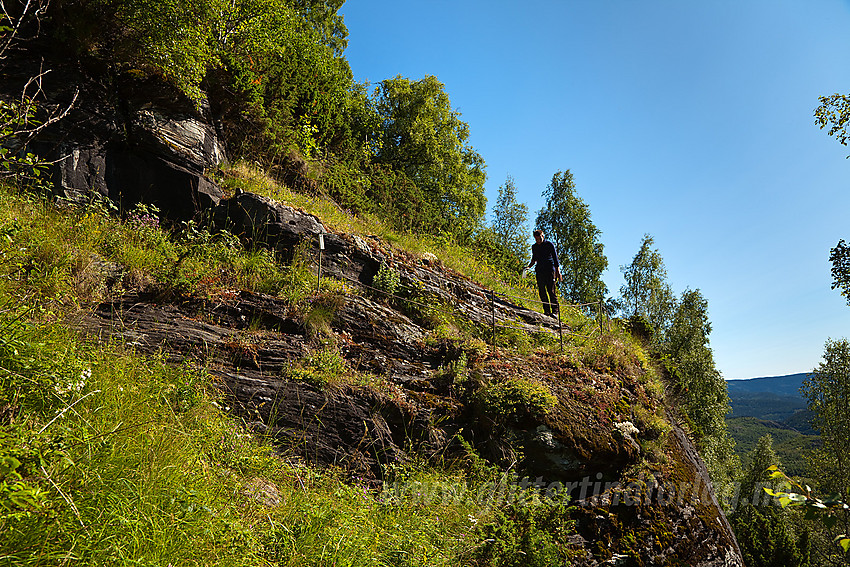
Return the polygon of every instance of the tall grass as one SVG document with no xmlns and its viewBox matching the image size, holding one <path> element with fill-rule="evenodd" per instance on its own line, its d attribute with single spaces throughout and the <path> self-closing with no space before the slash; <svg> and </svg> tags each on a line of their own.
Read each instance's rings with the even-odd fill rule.
<svg viewBox="0 0 850 567">
<path fill-rule="evenodd" d="M 398 565 L 499 565 L 521 557 L 530 565 L 544 565 L 554 557 L 565 563 L 570 550 L 544 533 L 550 526 L 571 530 L 563 505 L 529 497 L 520 505 L 473 497 L 511 479 L 486 465 L 471 452 L 459 463 L 421 463 L 387 471 L 383 480 L 396 491 L 377 493 L 370 483 L 333 470 L 312 468 L 250 431 L 229 409 L 203 367 L 166 365 L 164 358 L 143 356 L 120 344 L 100 344 L 72 330 L 65 321 L 90 304 L 130 291 L 213 296 L 247 288 L 287 298 L 318 338 L 331 333 L 327 314 L 309 306 L 316 282 L 299 259 L 284 267 L 264 248 L 246 249 L 231 236 L 191 225 L 180 231 L 164 231 L 152 209 L 139 208 L 120 221 L 97 207 L 61 212 L 43 199 L 0 186 L 0 566 L 69 565 Z M 237 171 L 249 191 L 265 184 L 267 194 L 310 211 L 341 231 L 378 235 L 412 253 L 435 252 L 447 266 L 486 282 L 496 277 L 474 261 L 468 251 L 449 243 L 395 234 L 374 220 L 352 217 L 325 200 L 291 193 L 245 167 Z M 321 384 L 332 384 L 348 371 L 335 349 L 328 348 L 305 359 L 301 374 Z M 528 340 L 509 328 L 500 335 L 500 343 L 526 353 Z M 457 320 L 437 321 L 435 333 L 449 326 L 463 337 L 471 333 Z M 322 292 L 330 297 L 341 292 L 338 285 L 327 281 Z M 575 328 L 594 323 L 576 313 Z M 581 353 L 594 347 L 574 345 Z"/>
<path fill-rule="evenodd" d="M 420 256 L 426 253 L 435 254 L 445 266 L 476 281 L 498 292 L 511 295 L 513 300 L 533 308 L 538 303 L 536 293 L 530 286 L 520 287 L 505 285 L 497 270 L 488 264 L 487 259 L 456 243 L 452 239 L 429 235 L 400 233 L 380 218 L 367 214 L 358 217 L 341 208 L 324 195 L 310 195 L 294 192 L 254 167 L 245 163 L 237 163 L 222 172 L 222 183 L 232 191 L 237 188 L 265 196 L 315 215 L 327 226 L 333 230 L 362 236 L 373 235 L 402 250 Z"/>
<path fill-rule="evenodd" d="M 137 355 L 116 345 L 104 347 L 78 341 L 57 326 L 33 327 L 15 322 L 20 349 L 4 349 L 0 365 L 5 404 L 19 402 L 15 417 L 2 428 L 7 433 L 0 456 L 16 458 L 21 478 L 39 497 L 30 504 L 5 497 L 0 518 L 0 565 L 50 565 L 66 563 L 96 565 L 450 565 L 461 550 L 475 542 L 469 516 L 488 512 L 473 501 L 449 501 L 436 505 L 383 502 L 368 486 L 348 483 L 334 471 L 318 471 L 283 458 L 226 413 L 203 371 Z M 406 481 L 415 482 L 466 483 L 463 477 L 415 469 Z M 29 385 L 45 374 L 52 376 L 34 393 Z M 42 360 L 21 368 L 19 360 Z"/>
</svg>

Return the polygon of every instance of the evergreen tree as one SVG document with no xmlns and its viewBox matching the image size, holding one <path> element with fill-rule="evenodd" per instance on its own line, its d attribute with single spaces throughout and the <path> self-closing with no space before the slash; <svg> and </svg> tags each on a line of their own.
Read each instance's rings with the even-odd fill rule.
<svg viewBox="0 0 850 567">
<path fill-rule="evenodd" d="M 773 440 L 771 434 L 767 434 L 758 439 L 756 446 L 750 454 L 750 463 L 741 476 L 739 508 L 747 504 L 754 503 L 758 504 L 766 499 L 762 487 L 768 483 L 769 477 L 768 468 L 774 465 L 778 465 L 778 458 L 772 446 Z"/>
<path fill-rule="evenodd" d="M 757 507 L 748 504 L 735 513 L 730 519 L 730 523 L 739 545 L 744 563 L 748 567 L 807 567 L 809 563 L 807 549 L 808 532 L 804 530 L 799 537 L 795 537 L 783 514 L 782 510 L 773 505 Z"/>
<path fill-rule="evenodd" d="M 588 205 L 577 195 L 572 173 L 567 171 L 554 173 L 551 183 L 543 193 L 546 203 L 538 213 L 536 221 L 537 228 L 543 230 L 549 239 L 555 246 L 559 255 L 563 280 L 560 284 L 561 291 L 568 301 L 575 303 L 591 303 L 603 299 L 608 290 L 601 277 L 609 262 L 603 252 L 603 244 L 598 240 L 601 232 L 592 222 Z"/>
</svg>

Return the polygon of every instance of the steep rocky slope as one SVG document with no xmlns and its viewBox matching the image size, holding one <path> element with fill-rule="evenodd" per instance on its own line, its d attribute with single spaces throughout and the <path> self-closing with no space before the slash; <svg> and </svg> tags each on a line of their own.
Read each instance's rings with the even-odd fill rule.
<svg viewBox="0 0 850 567">
<path fill-rule="evenodd" d="M 414 257 L 378 241 L 328 231 L 317 218 L 258 196 L 244 193 L 223 202 L 217 217 L 247 238 L 260 238 L 246 227 L 266 226 L 261 235 L 270 246 L 286 249 L 298 242 L 307 242 L 306 258 L 318 260 L 318 233 L 324 234 L 323 277 L 346 282 L 346 290 L 317 294 L 313 301 L 333 313 L 324 332 L 311 329 L 307 313 L 279 298 L 234 289 L 212 297 L 172 300 L 136 294 L 100 305 L 84 323 L 87 329 L 151 352 L 163 351 L 175 361 L 190 360 L 207 367 L 231 400 L 231 407 L 259 430 L 277 438 L 282 449 L 317 464 L 340 466 L 380 487 L 383 464 L 408 461 L 412 453 L 443 456 L 458 450 L 458 436 L 468 440 L 486 459 L 515 470 L 545 491 L 564 488 L 577 504 L 578 536 L 574 544 L 585 549 L 588 566 L 620 557 L 627 564 L 740 565 L 734 539 L 712 493 L 705 467 L 663 398 L 651 368 L 616 329 L 601 334 L 593 320 L 569 331 L 591 339 L 569 339 L 564 353 L 557 348 L 557 322 L 502 298 L 493 303 L 490 291 L 428 259 Z M 511 347 L 509 336 L 500 337 L 498 349 L 470 339 L 434 336 L 427 315 L 409 302 L 450 311 L 485 334 L 492 322 L 511 326 L 515 336 L 551 336 L 552 348 L 533 350 Z M 329 343 L 336 345 L 351 368 L 372 378 L 367 381 L 346 380 L 328 384 L 305 373 L 299 365 Z M 399 274 L 399 289 L 416 290 L 415 299 L 407 301 L 375 291 L 371 284 L 381 264 L 391 263 Z"/>
<path fill-rule="evenodd" d="M 274 436 L 282 450 L 318 465 L 337 465 L 381 487 L 383 465 L 407 461 L 412 456 L 452 455 L 463 440 L 491 462 L 514 471 L 543 492 L 567 489 L 575 505 L 577 533 L 570 536 L 581 565 L 742 565 L 736 542 L 711 490 L 705 467 L 665 399 L 659 376 L 624 332 L 613 328 L 599 331 L 594 321 L 574 318 L 563 353 L 557 347 L 558 323 L 513 302 L 444 267 L 436 259 L 413 256 L 374 238 L 335 233 L 311 215 L 249 192 L 227 197 L 203 172 L 223 158 L 208 117 L 167 96 L 144 97 L 152 91 L 129 80 L 111 90 L 67 69 L 63 85 L 80 84 L 82 94 L 73 116 L 47 133 L 41 147 L 58 159 L 53 173 L 57 196 L 85 201 L 96 193 L 129 208 L 136 202 L 153 203 L 175 221 L 203 215 L 248 241 L 261 243 L 318 268 L 318 235 L 323 234 L 322 276 L 342 283 L 313 297 L 311 305 L 294 305 L 284 299 L 240 290 L 223 290 L 206 297 L 177 297 L 135 291 L 100 305 L 78 323 L 90 333 L 206 367 L 230 401 L 230 407 L 258 430 Z M 326 380 L 318 357 L 331 344 L 357 377 Z M 398 298 L 374 290 L 375 276 L 384 264 L 398 274 Z M 493 322 L 502 328 L 495 348 L 482 341 Z M 122 279 L 122 266 L 103 264 L 110 281 Z M 464 332 L 435 333 L 440 318 Z"/>
</svg>

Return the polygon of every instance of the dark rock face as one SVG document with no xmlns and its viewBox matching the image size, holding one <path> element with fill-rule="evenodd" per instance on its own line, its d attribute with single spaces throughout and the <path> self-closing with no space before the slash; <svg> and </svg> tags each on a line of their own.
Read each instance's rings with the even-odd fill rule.
<svg viewBox="0 0 850 567">
<path fill-rule="evenodd" d="M 175 361 L 193 360 L 209 369 L 233 411 L 243 416 L 255 429 L 277 438 L 282 449 L 316 464 L 338 466 L 379 485 L 382 465 L 407 460 L 410 449 L 425 455 L 451 452 L 453 436 L 461 432 L 481 453 L 498 462 L 514 459 L 512 446 L 523 445 L 522 473 L 564 486 L 574 499 L 577 533 L 570 537 L 587 553 L 576 565 L 596 566 L 640 559 L 641 564 L 680 564 L 708 566 L 743 566 L 735 540 L 712 492 L 705 468 L 689 439 L 675 426 L 667 442 L 674 452 L 674 472 L 640 479 L 599 492 L 590 487 L 615 479 L 640 457 L 640 447 L 631 439 L 583 424 L 570 434 L 559 429 L 558 410 L 546 417 L 500 422 L 478 412 L 475 401 L 458 398 L 451 380 L 444 377 L 440 367 L 457 359 L 461 351 L 457 345 L 427 342 L 428 330 L 356 282 L 370 281 L 380 262 L 392 261 L 404 281 L 413 282 L 474 320 L 487 321 L 493 317 L 493 304 L 482 287 L 438 266 L 406 259 L 374 240 L 326 233 L 325 273 L 351 282 L 361 292 L 346 294 L 331 323 L 341 353 L 352 368 L 379 376 L 382 387 L 347 384 L 321 386 L 294 378 L 290 369 L 319 347 L 305 327 L 304 318 L 280 298 L 242 291 L 211 299 L 187 299 L 178 303 L 159 303 L 155 297 L 132 295 L 102 305 L 83 323 L 90 331 L 115 337 L 144 352 L 163 351 Z M 255 219 L 274 218 L 281 226 L 267 243 L 281 247 L 326 230 L 315 218 L 252 195 L 239 195 L 229 206 L 242 203 L 260 210 Z M 503 300 L 495 304 L 497 320 L 513 320 L 538 332 L 554 332 L 551 320 Z M 502 379 L 516 373 L 535 372 L 534 364 L 487 354 L 479 364 L 488 379 Z M 600 544 L 615 551 L 607 562 L 598 559 Z M 547 379 L 547 369 L 539 365 L 540 378 Z"/>
<path fill-rule="evenodd" d="M 567 486 L 577 507 L 575 543 L 588 552 L 576 565 L 597 566 L 640 558 L 641 564 L 680 564 L 710 566 L 743 566 L 734 538 L 711 490 L 707 472 L 694 448 L 682 431 L 675 426 L 668 443 L 675 449 L 675 475 L 636 479 L 637 493 L 629 485 L 583 494 L 577 481 L 588 478 L 587 487 L 616 478 L 639 458 L 640 447 L 626 439 L 585 428 L 570 437 L 559 431 L 556 416 L 502 424 L 478 413 L 474 401 L 458 399 L 451 382 L 442 378 L 440 366 L 457 358 L 460 351 L 454 346 L 426 341 L 427 331 L 398 310 L 367 293 L 347 293 L 331 323 L 340 351 L 352 368 L 380 376 L 382 388 L 349 384 L 320 386 L 291 377 L 290 368 L 319 347 L 310 337 L 301 316 L 279 298 L 242 291 L 211 299 L 190 298 L 178 303 L 161 303 L 153 296 L 131 295 L 102 305 L 82 324 L 93 332 L 119 339 L 142 352 L 165 352 L 175 363 L 190 359 L 210 370 L 233 412 L 241 414 L 255 429 L 275 437 L 283 449 L 316 464 L 341 466 L 355 475 L 380 483 L 382 464 L 407 460 L 409 450 L 430 454 L 452 452 L 452 438 L 461 431 L 483 454 L 497 461 L 512 458 L 510 446 L 520 443 L 526 453 L 522 472 Z M 477 285 L 438 267 L 404 263 L 395 256 L 395 266 L 410 279 L 415 274 L 440 297 L 477 319 L 493 315 Z M 392 252 L 377 245 L 333 234 L 334 254 L 328 261 L 329 270 L 359 282 L 381 257 L 388 259 Z M 515 359 L 486 356 L 480 364 L 492 379 L 534 370 Z M 532 321 L 535 315 L 506 302 L 498 305 L 497 316 Z M 608 563 L 597 559 L 600 542 L 616 551 Z M 285 226 L 308 226 L 308 238 L 317 227 L 310 216 Z M 629 550 L 621 547 L 624 541 L 634 542 Z"/>
<path fill-rule="evenodd" d="M 102 81 L 86 74 L 78 67 L 33 43 L 31 49 L 37 53 L 19 52 L 15 54 L 16 64 L 4 65 L 4 76 L 0 84 L 0 97 L 20 97 L 20 87 L 41 68 L 33 63 L 45 56 L 45 68 L 51 69 L 41 82 L 46 108 L 65 108 L 73 98 L 73 91 L 78 89 L 79 94 L 68 116 L 44 131 L 30 146 L 44 159 L 54 162 L 51 173 L 57 197 L 77 202 L 86 202 L 98 196 L 108 198 L 126 211 L 138 203 L 154 204 L 171 220 L 188 220 L 217 204 L 224 195 L 221 190 L 204 172 L 226 159 L 207 108 L 199 109 L 172 87 L 157 81 L 121 77 L 112 81 Z"/>
<path fill-rule="evenodd" d="M 217 226 L 252 241 L 266 244 L 272 248 L 289 250 L 304 239 L 316 239 L 319 235 L 328 231 L 316 217 L 301 212 L 289 206 L 277 203 L 266 197 L 250 193 L 242 193 L 234 197 L 221 202 L 212 212 L 214 221 Z"/>
</svg>

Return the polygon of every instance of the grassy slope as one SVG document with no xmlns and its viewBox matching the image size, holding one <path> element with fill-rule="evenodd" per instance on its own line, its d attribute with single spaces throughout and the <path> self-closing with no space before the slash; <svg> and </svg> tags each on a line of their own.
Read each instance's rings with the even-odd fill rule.
<svg viewBox="0 0 850 567">
<path fill-rule="evenodd" d="M 373 494 L 368 487 L 344 481 L 335 471 L 319 470 L 280 456 L 221 408 L 204 372 L 136 354 L 130 345 L 103 345 L 74 333 L 65 322 L 81 309 L 123 289 L 142 286 L 170 293 L 209 294 L 240 287 L 276 294 L 296 303 L 307 299 L 313 286 L 293 267 L 281 266 L 264 250 L 243 250 L 235 241 L 195 231 L 173 239 L 140 210 L 135 217 L 119 223 L 98 210 L 60 212 L 37 197 L 27 197 L 8 187 L 0 189 L 0 518 L 0 565 L 94 564 L 177 565 L 454 565 L 468 563 L 482 540 L 496 537 L 501 547 L 493 553 L 515 554 L 529 544 L 562 561 L 569 552 L 534 528 L 536 522 L 569 527 L 563 508 L 533 505 L 511 520 L 506 534 L 506 511 L 466 497 L 398 500 Z M 394 235 L 372 220 L 353 219 L 326 202 L 289 193 L 246 167 L 231 172 L 230 180 L 316 213 L 331 227 L 345 232 L 376 234 L 415 253 L 434 251 L 447 266 L 504 291 L 523 295 L 531 292 L 506 288 L 466 251 L 439 241 Z M 444 466 L 412 465 L 388 472 L 388 479 L 401 480 L 408 486 L 451 486 L 472 493 L 487 483 L 506 481 L 505 477 L 470 453 L 465 461 Z M 125 276 L 110 289 L 108 261 L 122 264 Z"/>
</svg>

